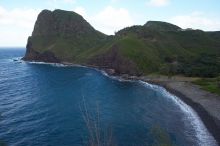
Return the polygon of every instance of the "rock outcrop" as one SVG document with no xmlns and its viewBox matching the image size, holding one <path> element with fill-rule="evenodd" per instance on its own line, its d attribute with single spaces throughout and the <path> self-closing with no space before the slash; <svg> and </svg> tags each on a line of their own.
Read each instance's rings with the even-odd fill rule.
<svg viewBox="0 0 220 146">
<path fill-rule="evenodd" d="M 28 39 L 27 46 L 26 45 L 27 50 L 23 60 L 30 61 L 38 61 L 53 62 L 70 61 L 74 60 L 75 55 L 72 51 L 78 49 L 78 51 L 82 50 L 87 49 L 94 46 L 99 40 L 103 39 L 107 36 L 100 32 L 95 30 L 83 17 L 76 13 L 70 11 L 58 10 L 51 11 L 47 10 L 43 10 L 38 16 L 37 20 L 34 27 L 32 34 Z"/>
<path fill-rule="evenodd" d="M 91 65 L 98 66 L 105 69 L 114 69 L 113 73 L 110 74 L 125 74 L 134 75 L 138 75 L 142 74 L 138 71 L 138 69 L 136 65 L 133 61 L 126 58 L 122 55 L 117 45 L 115 45 L 110 48 L 107 53 L 101 54 L 91 59 L 89 62 Z"/>
<path fill-rule="evenodd" d="M 55 57 L 54 53 L 50 52 L 51 51 L 47 51 L 40 53 L 38 52 L 33 49 L 31 41 L 28 41 L 26 48 L 27 48 L 26 53 L 26 54 L 23 58 L 23 60 L 28 61 L 37 61 L 42 62 L 40 61 L 45 62 L 56 63 L 60 63 L 60 60 L 56 57 Z"/>
</svg>

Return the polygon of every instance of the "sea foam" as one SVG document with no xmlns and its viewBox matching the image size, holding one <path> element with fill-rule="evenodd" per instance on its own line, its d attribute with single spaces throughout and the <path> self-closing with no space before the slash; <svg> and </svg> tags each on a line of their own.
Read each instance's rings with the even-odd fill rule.
<svg viewBox="0 0 220 146">
<path fill-rule="evenodd" d="M 146 86 L 146 87 L 161 93 L 161 94 L 170 99 L 181 109 L 188 120 L 189 121 L 191 121 L 191 123 L 194 128 L 196 132 L 196 137 L 199 145 L 203 146 L 217 146 L 217 142 L 207 129 L 201 119 L 195 111 L 188 105 L 181 100 L 181 99 L 167 91 L 166 89 L 160 86 L 151 84 L 148 83 L 143 81 L 139 81 L 142 85 Z M 186 123 L 184 124 L 189 124 L 187 123 Z"/>
</svg>

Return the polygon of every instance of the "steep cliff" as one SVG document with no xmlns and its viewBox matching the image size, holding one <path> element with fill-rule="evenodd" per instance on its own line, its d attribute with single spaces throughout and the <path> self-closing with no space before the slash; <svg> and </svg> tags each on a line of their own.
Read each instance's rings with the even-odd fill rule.
<svg viewBox="0 0 220 146">
<path fill-rule="evenodd" d="M 23 59 L 26 60 L 42 61 L 53 62 L 69 61 L 71 62 L 75 60 L 76 56 L 84 51 L 92 48 L 106 41 L 107 36 L 104 34 L 96 30 L 81 16 L 76 13 L 68 11 L 59 10 L 51 11 L 47 10 L 43 10 L 39 15 L 35 24 L 34 29 L 32 35 L 28 38 L 27 49 L 26 53 Z"/>
</svg>

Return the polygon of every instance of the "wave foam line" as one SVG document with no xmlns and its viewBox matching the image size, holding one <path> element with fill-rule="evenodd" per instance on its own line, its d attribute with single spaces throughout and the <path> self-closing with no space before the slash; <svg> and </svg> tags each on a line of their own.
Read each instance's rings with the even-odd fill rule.
<svg viewBox="0 0 220 146">
<path fill-rule="evenodd" d="M 181 99 L 174 95 L 168 92 L 165 88 L 155 85 L 153 85 L 143 81 L 139 81 L 140 83 L 149 88 L 158 92 L 160 92 L 166 97 L 170 98 L 173 102 L 179 106 L 179 107 L 184 113 L 187 117 L 191 123 L 195 130 L 198 143 L 201 146 L 217 146 L 217 142 L 207 129 L 201 119 L 195 111 L 188 105 L 181 100 Z"/>
<path fill-rule="evenodd" d="M 39 62 L 33 61 L 29 61 L 26 63 L 33 64 L 41 64 L 50 65 L 56 67 L 68 67 L 68 65 L 65 65 L 61 63 L 53 63 Z"/>
</svg>

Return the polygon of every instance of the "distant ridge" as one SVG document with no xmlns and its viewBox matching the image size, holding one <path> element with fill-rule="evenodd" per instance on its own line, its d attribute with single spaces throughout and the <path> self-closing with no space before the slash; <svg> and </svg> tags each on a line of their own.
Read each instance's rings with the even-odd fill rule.
<svg viewBox="0 0 220 146">
<path fill-rule="evenodd" d="M 166 22 L 156 21 L 149 21 L 143 26 L 153 29 L 163 31 L 177 31 L 183 29 L 177 26 Z"/>
</svg>

